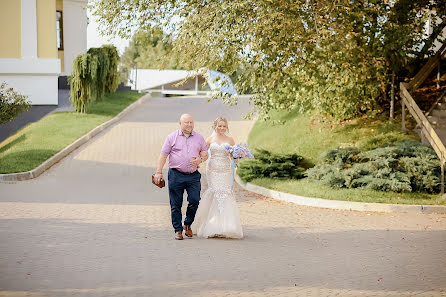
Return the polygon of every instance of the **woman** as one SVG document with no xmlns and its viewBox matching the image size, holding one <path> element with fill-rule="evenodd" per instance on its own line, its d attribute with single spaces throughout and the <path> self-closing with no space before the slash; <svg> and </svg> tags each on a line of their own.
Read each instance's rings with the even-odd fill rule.
<svg viewBox="0 0 446 297">
<path fill-rule="evenodd" d="M 210 155 L 206 171 L 207 174 L 208 188 L 202 196 L 196 215 L 195 220 L 191 227 L 198 237 L 214 237 L 237 238 L 243 238 L 243 233 L 238 210 L 235 198 L 232 191 L 232 156 L 224 146 L 228 144 L 232 146 L 235 144 L 233 138 L 226 135 L 228 128 L 228 123 L 225 118 L 219 117 L 214 121 L 213 128 L 215 133 L 206 140 L 209 149 Z"/>
</svg>

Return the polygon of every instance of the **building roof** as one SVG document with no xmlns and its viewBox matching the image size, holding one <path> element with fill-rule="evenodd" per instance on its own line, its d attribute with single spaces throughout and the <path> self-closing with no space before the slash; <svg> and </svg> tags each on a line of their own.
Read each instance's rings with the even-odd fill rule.
<svg viewBox="0 0 446 297">
<path fill-rule="evenodd" d="M 181 70 L 171 70 L 149 69 L 132 69 L 129 78 L 129 84 L 133 90 L 144 91 L 148 91 L 156 89 L 160 89 L 165 85 L 180 82 L 188 78 L 195 78 L 196 75 L 204 77 L 212 92 L 220 92 L 236 96 L 237 92 L 229 76 L 223 73 L 212 70 L 206 70 L 202 69 L 197 71 Z"/>
</svg>

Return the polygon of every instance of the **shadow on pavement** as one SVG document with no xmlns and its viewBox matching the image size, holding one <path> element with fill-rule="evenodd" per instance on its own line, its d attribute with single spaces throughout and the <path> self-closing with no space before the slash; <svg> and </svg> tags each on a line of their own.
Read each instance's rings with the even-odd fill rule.
<svg viewBox="0 0 446 297">
<path fill-rule="evenodd" d="M 444 255 L 438 248 L 444 244 L 446 231 L 380 230 L 361 230 L 315 233 L 309 233 L 299 226 L 286 228 L 244 225 L 245 238 L 241 240 L 213 239 L 188 239 L 181 241 L 173 241 L 173 232 L 162 222 L 155 222 L 148 213 L 147 219 L 132 224 L 125 222 L 133 215 L 118 210 L 109 220 L 119 219 L 122 223 L 88 223 L 90 217 L 83 219 L 57 219 L 53 218 L 37 219 L 1 219 L 0 253 L 3 257 L 0 278 L 0 292 L 25 291 L 39 293 L 45 296 L 190 296 L 228 295 L 245 293 L 275 296 L 281 293 L 291 296 L 303 288 L 312 289 L 323 288 L 346 293 L 352 290 L 362 291 L 367 297 L 383 291 L 383 296 L 401 296 L 414 291 L 445 290 Z M 416 245 L 425 245 L 422 255 L 414 253 Z"/>
</svg>

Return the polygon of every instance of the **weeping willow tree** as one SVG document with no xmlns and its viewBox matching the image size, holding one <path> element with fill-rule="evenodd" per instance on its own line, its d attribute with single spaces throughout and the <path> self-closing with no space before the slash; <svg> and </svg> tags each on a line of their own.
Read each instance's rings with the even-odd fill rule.
<svg viewBox="0 0 446 297">
<path fill-rule="evenodd" d="M 108 56 L 103 48 L 90 48 L 87 53 L 97 57 L 96 78 L 94 82 L 96 84 L 94 89 L 93 96 L 95 100 L 101 100 L 104 98 L 106 81 L 107 76 L 109 68 L 109 60 Z"/>
<path fill-rule="evenodd" d="M 106 45 L 102 47 L 102 48 L 107 56 L 109 61 L 108 68 L 107 76 L 105 82 L 105 92 L 107 93 L 111 93 L 115 92 L 118 86 L 118 74 L 117 70 L 119 58 L 119 56 L 115 46 L 110 45 Z"/>
<path fill-rule="evenodd" d="M 86 113 L 87 111 L 88 105 L 91 101 L 103 99 L 105 92 L 110 93 L 115 91 L 118 83 L 117 76 L 117 65 L 119 57 L 115 47 L 113 46 L 105 46 L 100 48 L 90 48 L 87 53 L 77 56 L 73 63 L 73 67 L 72 74 L 69 78 L 70 90 L 70 99 L 77 112 Z"/>
<path fill-rule="evenodd" d="M 97 56 L 93 55 L 89 53 L 85 53 L 77 56 L 73 62 L 72 74 L 69 78 L 70 90 L 70 99 L 74 107 L 76 112 L 86 113 L 88 104 L 93 98 L 93 94 L 95 93 L 97 74 L 98 60 Z"/>
</svg>

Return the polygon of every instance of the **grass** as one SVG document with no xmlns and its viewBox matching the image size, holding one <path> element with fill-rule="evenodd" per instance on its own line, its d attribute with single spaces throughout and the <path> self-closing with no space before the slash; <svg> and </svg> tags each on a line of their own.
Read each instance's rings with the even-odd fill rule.
<svg viewBox="0 0 446 297">
<path fill-rule="evenodd" d="M 89 114 L 81 114 L 74 112 L 59 112 L 53 113 L 43 118 L 37 122 L 30 124 L 21 129 L 11 136 L 0 143 L 0 173 L 12 173 L 32 170 L 73 142 L 97 126 L 109 120 L 115 116 L 129 105 L 141 97 L 141 94 L 134 92 L 119 92 L 112 94 L 106 94 L 104 101 L 93 102 L 89 108 Z"/>
<path fill-rule="evenodd" d="M 407 139 L 417 139 L 417 136 L 403 133 L 399 124 L 390 124 L 384 115 L 359 119 L 332 126 L 327 126 L 315 120 L 309 115 L 303 115 L 296 112 L 276 112 L 271 115 L 271 121 L 257 121 L 250 134 L 248 141 L 251 149 L 265 149 L 279 153 L 296 153 L 303 156 L 306 160 L 306 167 L 310 167 L 320 162 L 322 152 L 341 146 L 354 146 L 362 150 L 367 150 L 379 147 L 385 144 L 398 142 Z M 365 189 L 337 189 L 322 185 L 316 182 L 311 182 L 306 178 L 299 180 L 282 180 L 267 178 L 259 178 L 251 181 L 251 183 L 271 189 L 302 196 L 337 200 L 367 202 L 405 204 L 446 204 L 446 200 L 442 199 L 440 194 L 435 195 L 423 193 L 406 193 L 384 192 Z"/>
</svg>

